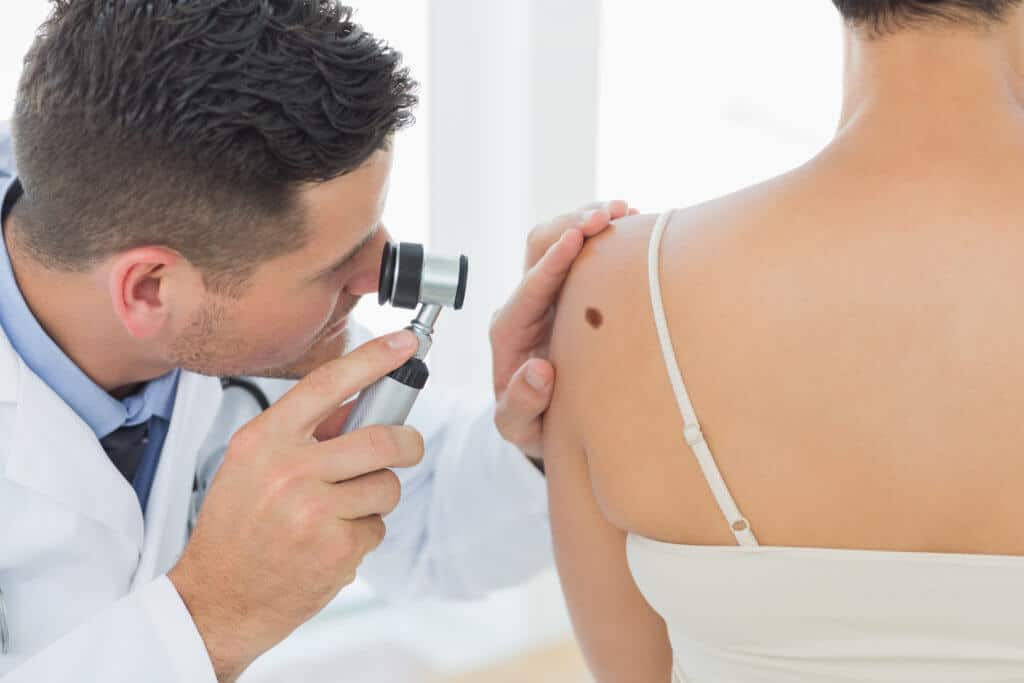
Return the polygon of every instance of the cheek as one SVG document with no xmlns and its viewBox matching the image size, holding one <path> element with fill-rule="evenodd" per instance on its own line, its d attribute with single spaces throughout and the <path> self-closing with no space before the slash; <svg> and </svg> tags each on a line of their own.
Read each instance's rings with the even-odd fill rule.
<svg viewBox="0 0 1024 683">
<path fill-rule="evenodd" d="M 308 296 L 296 297 L 286 311 L 282 311 L 282 320 L 290 320 L 291 336 L 297 339 L 311 339 L 321 332 L 333 315 L 340 295 L 340 291 L 334 291 L 327 294 L 317 292 Z"/>
<path fill-rule="evenodd" d="M 340 292 L 328 292 L 312 292 L 305 296 L 290 297 L 287 301 L 279 299 L 262 307 L 253 323 L 251 332 L 255 347 L 267 349 L 267 353 L 277 357 L 288 359 L 305 350 L 317 337 L 328 323 L 334 313 Z"/>
</svg>

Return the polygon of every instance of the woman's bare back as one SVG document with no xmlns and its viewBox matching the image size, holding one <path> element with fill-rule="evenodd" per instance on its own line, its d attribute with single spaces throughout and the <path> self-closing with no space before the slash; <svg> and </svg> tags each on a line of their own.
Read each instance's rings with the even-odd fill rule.
<svg viewBox="0 0 1024 683">
<path fill-rule="evenodd" d="M 1010 146 L 970 158 L 951 148 L 916 157 L 897 151 L 876 158 L 845 148 L 841 141 L 806 166 L 760 186 L 676 214 L 664 238 L 661 259 L 665 305 L 681 371 L 724 479 L 762 545 L 1024 555 L 1024 419 L 1024 236 L 1024 184 Z M 672 543 L 707 545 L 736 544 L 682 435 L 682 425 L 658 345 L 647 289 L 646 251 L 653 217 L 627 219 L 587 248 L 560 307 L 556 345 L 585 365 L 557 390 L 578 394 L 578 424 L 599 506 L 622 529 Z"/>
</svg>

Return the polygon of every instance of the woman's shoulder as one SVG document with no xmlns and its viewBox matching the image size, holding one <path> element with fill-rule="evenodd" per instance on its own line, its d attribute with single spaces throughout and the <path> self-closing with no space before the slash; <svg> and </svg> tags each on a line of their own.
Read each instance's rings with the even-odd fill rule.
<svg viewBox="0 0 1024 683">
<path fill-rule="evenodd" d="M 663 212 L 626 217 L 612 223 L 605 231 L 587 240 L 570 273 L 556 307 L 550 354 L 559 378 L 555 389 L 570 402 L 580 399 L 582 411 L 593 415 L 596 406 L 625 396 L 621 389 L 634 383 L 638 377 L 664 373 L 651 303 L 649 281 L 649 251 L 654 227 L 663 216 L 668 221 L 663 245 L 659 250 L 661 277 L 666 293 L 666 304 L 696 313 L 705 286 L 697 282 L 713 270 L 715 283 L 730 278 L 731 267 L 723 267 L 722 242 L 732 240 L 743 213 L 736 207 L 751 200 L 748 190 L 702 204 Z"/>
<path fill-rule="evenodd" d="M 586 455 L 595 496 L 605 516 L 621 529 L 636 529 L 638 521 L 656 517 L 659 510 L 671 509 L 678 513 L 680 491 L 689 490 L 677 482 L 690 482 L 697 493 L 687 498 L 685 518 L 696 520 L 714 519 L 713 502 L 701 509 L 700 475 L 686 458 L 677 458 L 665 463 L 663 442 L 683 438 L 665 427 L 680 422 L 655 326 L 649 287 L 648 255 L 653 229 L 662 214 L 648 214 L 621 219 L 586 244 L 570 274 L 557 307 L 550 354 L 556 373 L 555 393 L 548 417 L 569 433 Z M 696 309 L 705 307 L 708 290 L 697 285 L 678 287 L 679 277 L 712 268 L 722 258 L 704 244 L 720 230 L 731 230 L 727 207 L 718 199 L 713 203 L 671 211 L 663 249 L 659 254 L 667 304 L 672 307 L 674 321 L 681 315 L 703 317 Z M 715 278 L 729 277 L 719 270 Z"/>
<path fill-rule="evenodd" d="M 767 313 L 752 300 L 773 297 L 797 255 L 786 244 L 799 242 L 777 237 L 797 213 L 787 181 L 778 178 L 698 205 L 621 219 L 586 243 L 569 276 L 557 306 L 550 353 L 557 372 L 556 396 L 569 406 L 584 435 L 607 443 L 616 439 L 605 418 L 609 411 L 652 425 L 675 423 L 678 419 L 655 322 L 650 290 L 649 252 L 653 230 L 660 217 L 667 215 L 668 222 L 658 253 L 662 293 L 677 352 L 689 358 L 699 356 L 700 371 L 719 372 L 720 359 L 713 351 L 719 345 L 737 344 L 735 320 L 750 320 Z M 639 402 L 657 407 L 644 409 L 642 418 L 636 408 Z"/>
<path fill-rule="evenodd" d="M 663 215 L 669 219 L 663 250 L 671 260 L 670 270 L 677 271 L 684 260 L 687 264 L 713 263 L 729 256 L 731 249 L 743 246 L 738 238 L 748 239 L 756 234 L 769 235 L 774 225 L 791 221 L 808 207 L 808 176 L 798 170 L 714 199 L 687 207 L 667 209 L 663 212 L 630 216 L 614 222 L 607 230 L 588 240 L 575 264 L 567 285 L 567 290 L 580 289 L 587 291 L 604 287 L 621 292 L 614 275 L 643 275 L 638 284 L 646 286 L 647 254 L 654 226 Z"/>
<path fill-rule="evenodd" d="M 784 186 L 774 179 L 698 205 L 620 219 L 600 234 L 587 240 L 567 280 L 557 308 L 555 347 L 572 348 L 572 357 L 580 359 L 605 347 L 592 345 L 582 348 L 578 342 L 596 332 L 625 335 L 621 343 L 641 339 L 642 335 L 631 334 L 646 325 L 653 326 L 649 297 L 649 252 L 654 227 L 662 216 L 668 221 L 659 254 L 662 279 L 684 298 L 709 286 L 727 286 L 741 271 L 749 274 L 753 265 L 750 261 L 751 244 L 761 237 L 770 239 L 772 225 L 780 223 L 789 210 Z"/>
<path fill-rule="evenodd" d="M 614 347 L 622 349 L 626 339 L 622 338 L 623 331 L 636 327 L 644 315 L 643 296 L 646 279 L 646 247 L 658 215 L 638 215 L 624 218 L 614 222 L 600 234 L 588 239 L 576 260 L 564 286 L 555 311 L 556 317 L 552 343 L 552 354 L 556 362 L 569 368 L 589 366 L 608 346 L 602 340 L 612 342 Z"/>
</svg>

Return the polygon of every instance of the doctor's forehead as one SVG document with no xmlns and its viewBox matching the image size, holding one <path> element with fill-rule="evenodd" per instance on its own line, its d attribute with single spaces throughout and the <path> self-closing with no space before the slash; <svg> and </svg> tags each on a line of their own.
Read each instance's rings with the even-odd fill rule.
<svg viewBox="0 0 1024 683">
<path fill-rule="evenodd" d="M 341 240 L 359 241 L 379 224 L 385 206 L 392 163 L 392 154 L 388 149 L 377 152 L 355 171 L 321 183 L 306 185 L 299 191 L 305 225 L 311 242 L 324 244 Z"/>
</svg>

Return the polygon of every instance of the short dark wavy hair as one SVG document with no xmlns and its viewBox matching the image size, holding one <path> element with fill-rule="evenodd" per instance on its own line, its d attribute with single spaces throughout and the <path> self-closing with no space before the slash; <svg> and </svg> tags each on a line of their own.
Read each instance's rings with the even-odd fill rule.
<svg viewBox="0 0 1024 683">
<path fill-rule="evenodd" d="M 832 0 L 847 21 L 853 25 L 866 27 L 871 34 L 880 35 L 925 22 L 939 21 L 956 24 L 966 23 L 981 26 L 1003 21 L 1010 9 L 1021 4 L 1021 0 Z"/>
<path fill-rule="evenodd" d="M 243 281 L 256 263 L 302 247 L 307 238 L 296 190 L 350 173 L 390 143 L 393 133 L 412 123 L 417 87 L 397 52 L 352 22 L 352 10 L 335 0 L 56 0 L 25 60 L 14 115 L 15 155 L 25 197 L 14 207 L 21 241 L 33 256 L 50 267 L 80 271 L 119 251 L 146 244 L 160 244 L 178 251 L 214 280 Z"/>
</svg>

